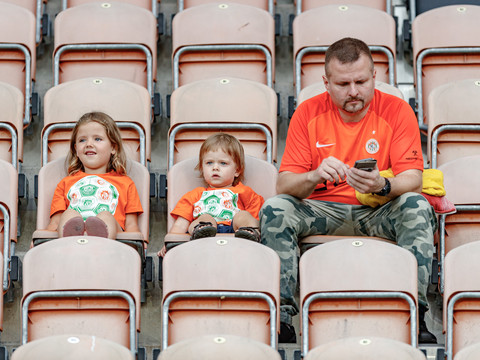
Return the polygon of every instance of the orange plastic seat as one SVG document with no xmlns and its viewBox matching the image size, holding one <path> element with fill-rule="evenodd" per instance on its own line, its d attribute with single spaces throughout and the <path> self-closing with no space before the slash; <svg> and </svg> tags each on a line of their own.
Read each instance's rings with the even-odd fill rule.
<svg viewBox="0 0 480 360">
<path fill-rule="evenodd" d="M 165 237 L 165 243 L 173 243 L 189 241 L 191 235 L 187 234 L 174 234 L 168 233 L 172 226 L 175 220 L 170 214 L 182 196 L 189 191 L 197 187 L 206 185 L 198 172 L 194 169 L 198 161 L 198 157 L 181 161 L 175 164 L 167 173 L 167 183 L 168 187 L 167 196 L 167 233 Z M 249 156 L 245 156 L 245 164 L 244 181 L 241 182 L 250 187 L 265 199 L 276 195 L 276 181 L 278 172 L 275 166 L 263 160 Z"/>
<path fill-rule="evenodd" d="M 480 95 L 480 76 L 476 79 L 472 79 L 460 80 L 441 85 L 432 90 L 428 99 L 428 136 L 427 157 L 430 164 L 431 168 L 435 168 L 444 163 L 462 157 L 478 154 L 480 151 L 480 123 L 478 117 L 480 110 L 480 105 L 477 100 Z"/>
<path fill-rule="evenodd" d="M 304 356 L 313 348 L 346 337 L 368 336 L 386 337 L 417 346 L 417 262 L 412 253 L 395 245 L 371 239 L 357 237 L 329 242 L 309 250 L 301 256 L 299 266 L 302 339 L 302 352 Z"/>
<path fill-rule="evenodd" d="M 186 339 L 170 346 L 159 354 L 158 360 L 195 360 L 199 359 L 220 360 L 228 359 L 231 360 L 280 360 L 281 356 L 278 352 L 267 345 L 249 338 L 231 335 L 205 335 L 194 338 Z"/>
<path fill-rule="evenodd" d="M 44 100 L 44 125 L 42 131 L 42 163 L 45 164 L 49 161 L 62 157 L 69 151 L 69 146 L 72 130 L 77 120 L 84 114 L 93 110 L 109 114 L 117 123 L 120 128 L 123 141 L 129 158 L 146 165 L 151 159 L 151 127 L 152 117 L 151 100 L 147 90 L 140 85 L 124 80 L 109 78 L 84 78 L 60 84 L 51 88 L 46 92 Z"/>
<path fill-rule="evenodd" d="M 179 87 L 171 94 L 171 115 L 168 146 L 169 152 L 169 169 L 177 162 L 196 156 L 204 140 L 210 135 L 219 131 L 225 131 L 237 137 L 244 147 L 246 154 L 271 162 L 276 161 L 277 141 L 277 97 L 275 91 L 271 88 L 258 82 L 237 78 L 225 77 L 200 80 Z"/>
<path fill-rule="evenodd" d="M 133 82 L 145 87 L 153 99 L 157 65 L 157 21 L 152 12 L 138 6 L 121 2 L 93 2 L 72 7 L 60 12 L 55 19 L 54 66 L 54 85 L 87 77 L 105 77 L 116 78 Z"/>
<path fill-rule="evenodd" d="M 202 5 L 194 6 L 176 14 L 172 22 L 172 34 L 173 86 L 174 90 L 185 84 L 202 79 L 221 77 L 234 77 L 257 81 L 272 87 L 274 80 L 275 48 L 275 27 L 273 17 L 266 11 L 253 6 L 234 3 L 210 3 Z"/>
<path fill-rule="evenodd" d="M 14 360 L 63 360 L 68 358 L 70 360 L 82 360 L 86 359 L 93 360 L 132 360 L 134 358 L 130 351 L 125 347 L 117 343 L 91 335 L 58 335 L 39 339 L 20 346 L 13 353 L 11 359 Z"/>
<path fill-rule="evenodd" d="M 222 236 L 203 238 L 180 245 L 168 251 L 163 260 L 162 340 L 162 349 L 165 350 L 168 346 L 190 338 L 206 335 L 226 334 L 247 337 L 266 344 L 276 349 L 280 299 L 280 259 L 273 250 L 261 244 L 248 240 Z"/>
<path fill-rule="evenodd" d="M 422 351 L 410 345 L 391 339 L 380 337 L 351 337 L 337 340 L 319 346 L 311 350 L 305 358 L 305 360 L 335 360 L 344 359 L 367 360 L 378 359 L 401 360 L 427 360 Z"/>
<path fill-rule="evenodd" d="M 414 67 L 414 78 L 415 82 L 418 117 L 420 128 L 426 130 L 429 123 L 429 115 L 425 110 L 428 106 L 427 101 L 432 90 L 440 85 L 463 79 L 477 79 L 480 69 L 480 40 L 477 35 L 480 30 L 478 19 L 480 15 L 480 6 L 472 5 L 449 5 L 430 10 L 415 17 L 412 24 L 412 36 Z"/>
<path fill-rule="evenodd" d="M 478 187 L 477 176 L 480 176 L 480 155 L 473 155 L 475 156 L 462 157 L 452 160 L 439 166 L 438 169 L 442 171 L 444 176 L 443 181 L 447 197 L 455 206 L 457 212 L 450 215 L 440 214 L 439 219 L 438 244 L 439 249 L 440 283 L 440 292 L 443 293 L 444 275 L 445 270 L 442 265 L 445 257 L 451 250 L 473 241 L 479 240 L 480 228 L 480 190 Z"/>
<path fill-rule="evenodd" d="M 10 266 L 11 256 L 14 252 L 14 245 L 17 241 L 17 229 L 18 207 L 18 173 L 11 163 L 0 159 L 0 187 L 4 190 L 0 192 L 0 236 L 2 240 L 0 246 L 0 250 L 2 254 L 2 288 L 4 292 L 8 290 L 10 286 L 10 274 L 11 268 Z"/>
<path fill-rule="evenodd" d="M 337 5 L 342 5 L 347 4 L 339 0 L 294 0 L 296 8 L 297 15 L 303 12 L 314 8 L 323 6 L 336 4 Z M 349 0 L 348 4 L 358 5 L 371 7 L 379 10 L 387 12 L 388 14 L 392 14 L 392 0 Z"/>
<path fill-rule="evenodd" d="M 23 264 L 23 295 L 21 303 L 22 329 L 22 344 L 49 336 L 75 334 L 92 335 L 116 342 L 130 349 L 133 356 L 137 352 L 137 334 L 140 330 L 140 257 L 135 250 L 119 242 L 92 236 L 73 236 L 53 240 L 32 248 L 25 254 Z"/>
<path fill-rule="evenodd" d="M 377 80 L 395 85 L 396 26 L 393 17 L 385 12 L 370 7 L 357 5 L 326 5 L 303 12 L 295 17 L 293 24 L 293 38 L 295 96 L 298 97 L 301 89 L 315 83 L 321 82 L 324 74 L 324 64 L 325 52 L 332 43 L 344 37 L 356 37 L 365 42 L 370 48 L 374 60 Z"/>
<path fill-rule="evenodd" d="M 480 343 L 480 283 L 478 275 L 479 268 L 478 258 L 480 251 L 480 242 L 474 241 L 451 250 L 445 257 L 445 290 L 443 298 L 443 326 L 446 333 L 445 342 L 445 351 L 447 360 L 457 359 L 456 354 L 469 346 Z"/>
<path fill-rule="evenodd" d="M 57 185 L 60 180 L 67 175 L 65 163 L 65 157 L 47 163 L 40 170 L 38 176 L 38 187 L 37 218 L 36 229 L 32 235 L 33 244 L 37 245 L 49 240 L 58 238 L 58 232 L 45 230 L 49 224 L 50 218 L 50 210 L 54 192 Z M 135 183 L 143 209 L 143 213 L 138 215 L 138 225 L 140 229 L 140 233 L 132 232 L 121 232 L 117 233 L 117 240 L 134 246 L 142 257 L 143 262 L 146 250 L 146 246 L 149 240 L 149 215 L 150 193 L 150 174 L 145 166 L 137 162 L 129 160 L 127 164 L 127 174 Z"/>
<path fill-rule="evenodd" d="M 14 86 L 20 90 L 25 98 L 24 103 L 24 114 L 23 124 L 25 128 L 31 122 L 31 101 L 36 65 L 36 26 L 34 14 L 25 8 L 8 2 L 0 2 L 0 77 L 1 81 Z"/>
<path fill-rule="evenodd" d="M 19 169 L 20 163 L 23 163 L 23 123 L 24 101 L 24 97 L 20 90 L 14 86 L 0 81 L 0 108 L 2 111 L 0 114 L 0 159 L 12 163 L 15 169 Z"/>
</svg>

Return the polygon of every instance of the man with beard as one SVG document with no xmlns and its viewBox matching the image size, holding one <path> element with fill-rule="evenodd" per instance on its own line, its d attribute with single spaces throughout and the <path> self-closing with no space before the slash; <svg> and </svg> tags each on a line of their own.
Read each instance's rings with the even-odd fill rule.
<svg viewBox="0 0 480 360">
<path fill-rule="evenodd" d="M 328 235 L 375 236 L 392 240 L 415 255 L 418 265 L 419 313 L 419 343 L 436 343 L 436 337 L 427 329 L 424 317 L 428 308 L 427 291 L 431 270 L 433 251 L 433 235 L 437 225 L 434 210 L 421 194 L 423 163 L 420 135 L 417 120 L 409 105 L 397 97 L 383 93 L 375 89 L 375 72 L 373 60 L 368 46 L 362 41 L 351 38 L 344 38 L 331 45 L 326 53 L 324 83 L 327 91 L 300 104 L 291 119 L 277 183 L 277 196 L 267 200 L 260 213 L 262 243 L 275 250 L 281 258 L 281 324 L 279 342 L 296 342 L 296 336 L 291 317 L 299 312 L 295 297 L 297 282 L 299 250 L 298 240 L 304 237 L 317 234 Z M 381 196 L 383 204 L 375 207 L 364 205 L 357 199 L 357 194 L 375 194 Z M 370 172 L 353 167 L 355 160 L 374 158 L 377 163 Z M 387 178 L 380 175 L 380 170 L 393 170 L 394 177 Z"/>
</svg>

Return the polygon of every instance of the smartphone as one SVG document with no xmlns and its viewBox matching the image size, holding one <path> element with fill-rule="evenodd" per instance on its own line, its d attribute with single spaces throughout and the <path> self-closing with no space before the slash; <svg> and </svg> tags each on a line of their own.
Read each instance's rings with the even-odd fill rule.
<svg viewBox="0 0 480 360">
<path fill-rule="evenodd" d="M 371 172 L 375 167 L 377 162 L 376 159 L 372 158 L 367 158 L 365 159 L 357 160 L 354 165 L 355 168 L 360 169 Z"/>
</svg>

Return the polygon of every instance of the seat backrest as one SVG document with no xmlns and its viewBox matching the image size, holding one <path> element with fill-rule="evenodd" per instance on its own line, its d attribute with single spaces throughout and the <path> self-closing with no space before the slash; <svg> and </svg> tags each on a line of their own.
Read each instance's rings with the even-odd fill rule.
<svg viewBox="0 0 480 360">
<path fill-rule="evenodd" d="M 474 298 L 468 297 L 462 299 L 455 297 L 464 293 L 474 292 L 480 295 L 480 280 L 477 275 L 480 270 L 478 260 L 477 260 L 480 253 L 480 242 L 475 241 L 456 248 L 450 251 L 445 258 L 445 290 L 443 298 L 443 325 L 446 332 L 446 346 L 447 358 L 452 359 L 457 352 L 470 345 L 480 342 L 480 316 L 479 318 L 480 297 Z"/>
<path fill-rule="evenodd" d="M 157 6 L 157 3 L 160 3 L 160 0 L 115 0 L 117 1 L 131 4 L 137 6 L 139 6 L 145 9 L 152 11 L 155 16 L 157 15 L 155 11 Z M 89 3 L 97 1 L 98 0 L 62 0 L 62 10 L 87 3 Z"/>
<path fill-rule="evenodd" d="M 33 341 L 19 347 L 13 352 L 11 360 L 62 360 L 66 358 L 73 360 L 81 360 L 85 359 L 94 360 L 132 360 L 134 357 L 127 348 L 116 343 L 93 335 L 58 335 L 44 338 Z"/>
<path fill-rule="evenodd" d="M 101 111 L 111 116 L 121 128 L 122 137 L 127 153 L 131 159 L 140 162 L 141 152 L 140 140 L 142 136 L 145 142 L 144 149 L 146 160 L 151 160 L 151 121 L 152 113 L 150 96 L 145 88 L 137 84 L 122 79 L 104 78 L 86 78 L 75 80 L 60 84 L 51 88 L 45 93 L 44 102 L 44 126 L 42 130 L 42 160 L 46 157 L 48 161 L 63 157 L 68 152 L 72 129 L 77 120 L 84 114 L 93 111 Z M 72 128 L 62 129 L 60 124 L 70 123 Z M 48 153 L 44 154 L 44 148 L 48 146 Z"/>
<path fill-rule="evenodd" d="M 478 154 L 480 149 L 480 128 L 479 121 L 480 105 L 477 100 L 480 95 L 480 76 L 476 79 L 468 79 L 455 81 L 441 85 L 432 90 L 428 98 L 428 105 L 426 111 L 428 122 L 428 135 L 427 158 L 433 169 L 444 163 L 462 157 Z M 455 126 L 454 130 L 450 126 Z"/>
<path fill-rule="evenodd" d="M 140 320 L 141 258 L 135 250 L 119 242 L 91 236 L 73 236 L 53 240 L 30 249 L 24 256 L 23 267 L 22 332 L 23 343 L 48 336 L 74 333 L 94 335 L 115 341 L 129 347 L 137 347 L 129 341 L 129 329 L 134 323 L 136 330 L 140 331 Z M 132 299 L 136 314 L 134 320 L 130 315 L 128 302 L 124 299 L 115 299 L 118 295 L 106 293 L 110 291 L 122 292 Z M 106 312 L 110 310 L 121 314 L 100 316 L 99 310 Z M 77 295 L 62 296 L 66 292 L 75 292 Z M 44 292 L 54 292 L 53 297 Z M 88 295 L 88 291 L 97 293 Z M 79 305 L 72 307 L 72 302 Z"/>
<path fill-rule="evenodd" d="M 457 352 L 455 356 L 455 360 L 475 360 L 479 358 L 480 356 L 480 342 L 478 342 L 474 344 L 463 348 L 461 351 Z"/>
<path fill-rule="evenodd" d="M 137 6 L 128 3 L 118 2 L 105 3 L 99 2 L 93 2 L 72 7 L 60 12 L 55 19 L 54 64 L 54 84 L 61 83 L 85 77 L 107 77 L 118 78 L 134 82 L 147 88 L 152 96 L 152 83 L 156 77 L 157 31 L 157 21 L 152 12 Z M 151 69 L 147 69 L 149 60 L 151 64 Z M 96 49 L 86 49 L 87 45 Z"/>
<path fill-rule="evenodd" d="M 358 5 L 371 7 L 379 10 L 384 11 L 390 14 L 392 13 L 392 5 L 391 1 L 387 0 L 349 0 L 348 4 Z M 296 0 L 297 14 L 317 7 L 334 4 L 340 4 L 339 0 Z"/>
<path fill-rule="evenodd" d="M 474 5 L 478 5 L 478 0 L 409 0 L 409 10 L 412 18 L 425 12 L 441 7 L 452 5 L 467 5 L 465 4 Z"/>
<path fill-rule="evenodd" d="M 417 303 L 417 262 L 412 253 L 396 245 L 376 240 L 359 237 L 332 241 L 308 250 L 300 259 L 299 269 L 300 279 L 300 301 L 302 308 L 303 349 L 305 353 L 319 345 L 345 337 L 358 336 L 374 336 L 387 337 L 399 341 L 416 344 L 416 328 L 410 320 L 416 316 L 416 312 L 411 313 L 411 306 L 415 307 Z M 386 297 L 379 296 L 378 293 L 388 293 Z M 346 293 L 352 298 L 345 298 Z M 415 335 L 412 339 L 412 331 Z M 388 294 L 392 294 L 391 299 Z"/>
<path fill-rule="evenodd" d="M 158 360 L 195 360 L 200 358 L 212 360 L 222 360 L 227 358 L 230 360 L 249 360 L 253 359 L 274 360 L 281 360 L 280 354 L 274 349 L 265 344 L 246 337 L 222 334 L 217 336 L 213 335 L 206 335 L 184 340 L 172 345 L 160 353 Z"/>
<path fill-rule="evenodd" d="M 66 171 L 65 156 L 50 162 L 41 167 L 38 176 L 38 190 L 37 213 L 37 229 L 46 229 L 50 220 L 50 210 L 54 192 L 59 181 L 68 175 Z M 146 242 L 149 238 L 149 214 L 150 192 L 149 188 L 150 176 L 146 167 L 137 162 L 129 160 L 127 164 L 127 174 L 135 183 L 143 209 L 143 213 L 138 216 L 138 224 Z"/>
<path fill-rule="evenodd" d="M 326 91 L 326 89 L 323 81 L 307 86 L 303 88 L 300 93 L 297 99 L 297 106 L 304 101 Z M 397 87 L 381 81 L 375 81 L 375 87 L 376 89 L 389 94 L 394 95 L 404 100 L 403 93 Z"/>
<path fill-rule="evenodd" d="M 220 130 L 227 132 L 237 137 L 244 147 L 246 154 L 266 160 L 269 151 L 273 160 L 276 160 L 277 144 L 277 95 L 272 88 L 255 81 L 229 77 L 223 78 L 214 78 L 196 81 L 179 87 L 171 95 L 171 115 L 169 135 L 169 149 L 173 154 L 173 158 L 169 155 L 169 164 L 193 157 L 197 155 L 201 145 L 208 136 Z M 272 138 L 270 148 L 268 144 L 268 137 Z"/>
<path fill-rule="evenodd" d="M 303 12 L 295 17 L 293 24 L 293 44 L 295 84 L 297 97 L 302 88 L 321 81 L 324 74 L 324 59 L 327 48 L 336 41 L 344 37 L 355 37 L 363 41 L 370 46 L 375 65 L 377 80 L 395 85 L 396 29 L 395 21 L 392 16 L 383 11 L 360 5 L 326 5 Z M 366 23 L 365 19 L 369 19 Z"/>
<path fill-rule="evenodd" d="M 187 83 L 201 79 L 228 76 L 248 79 L 273 86 L 275 57 L 275 26 L 273 17 L 266 11 L 252 6 L 235 3 L 210 3 L 192 7 L 178 13 L 172 21 L 172 49 L 174 89 Z"/>
<path fill-rule="evenodd" d="M 172 227 L 174 220 L 170 213 L 183 195 L 197 187 L 205 186 L 205 183 L 199 172 L 194 169 L 198 161 L 197 157 L 179 162 L 168 171 L 167 176 L 168 191 L 167 194 L 167 232 Z M 278 172 L 275 166 L 260 159 L 249 156 L 245 156 L 244 184 L 250 187 L 257 193 L 261 195 L 265 200 L 276 195 L 276 181 Z"/>
<path fill-rule="evenodd" d="M 0 114 L 0 159 L 10 162 L 14 167 L 18 169 L 18 162 L 23 162 L 23 124 L 24 102 L 24 96 L 18 88 L 4 82 L 0 82 L 0 108 L 2 111 Z"/>
<path fill-rule="evenodd" d="M 279 309 L 280 301 L 280 260 L 275 251 L 261 244 L 248 240 L 224 237 L 213 237 L 188 242 L 171 249 L 165 256 L 163 262 L 163 319 L 162 344 L 172 344 L 188 338 L 209 334 L 230 334 L 252 338 L 268 344 L 271 339 L 271 324 L 278 326 L 279 313 L 273 318 L 265 299 L 256 300 L 249 297 L 255 294 L 264 294 L 272 302 L 274 309 Z M 209 293 L 213 292 L 232 293 L 233 300 L 226 295 L 208 298 L 205 292 Z M 189 299 L 188 293 L 197 298 L 193 300 Z M 168 319 L 165 316 L 165 309 L 169 309 Z M 164 331 L 166 323 L 169 331 Z"/>
<path fill-rule="evenodd" d="M 431 91 L 439 85 L 462 79 L 474 79 L 478 77 L 480 66 L 480 39 L 476 35 L 480 30 L 480 23 L 477 21 L 480 15 L 480 6 L 472 5 L 452 5 L 435 8 L 415 17 L 412 24 L 412 38 L 414 73 L 418 110 L 419 124 L 428 124 L 429 120 L 425 118 L 428 98 Z"/>
</svg>

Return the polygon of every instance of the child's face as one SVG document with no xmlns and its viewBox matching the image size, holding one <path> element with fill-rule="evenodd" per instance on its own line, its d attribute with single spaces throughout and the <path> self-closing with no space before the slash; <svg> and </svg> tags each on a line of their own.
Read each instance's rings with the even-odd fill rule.
<svg viewBox="0 0 480 360">
<path fill-rule="evenodd" d="M 115 150 L 113 145 L 107 136 L 104 126 L 94 121 L 90 121 L 80 126 L 75 141 L 75 145 L 76 153 L 83 165 L 86 173 L 93 174 L 101 174 L 106 172 L 111 155 L 115 153 Z"/>
<path fill-rule="evenodd" d="M 205 153 L 202 163 L 203 169 L 203 176 L 205 180 L 211 187 L 216 188 L 228 187 L 232 185 L 235 177 L 239 176 L 237 166 L 230 155 L 226 154 L 223 150 L 219 149 L 215 151 L 209 151 Z"/>
</svg>

